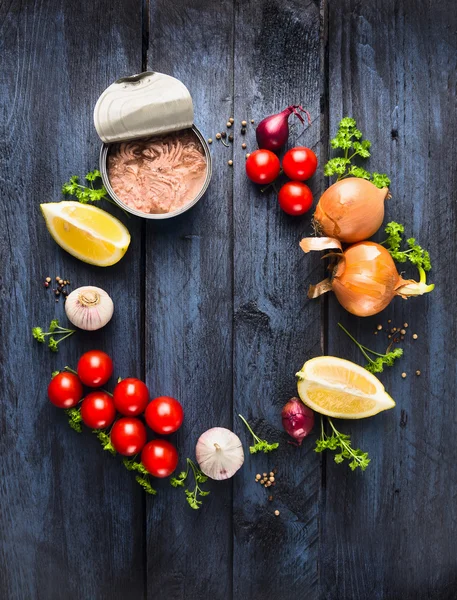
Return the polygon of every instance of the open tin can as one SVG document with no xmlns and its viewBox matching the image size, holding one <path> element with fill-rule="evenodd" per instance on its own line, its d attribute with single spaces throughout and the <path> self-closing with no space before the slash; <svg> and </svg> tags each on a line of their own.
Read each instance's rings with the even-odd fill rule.
<svg viewBox="0 0 457 600">
<path fill-rule="evenodd" d="M 192 99 L 186 86 L 176 78 L 158 72 L 146 72 L 117 80 L 104 91 L 97 102 L 94 111 L 94 123 L 98 134 L 103 143 L 100 153 L 100 171 L 104 185 L 111 197 L 126 211 L 146 219 L 167 219 L 183 213 L 196 204 L 205 192 L 211 179 L 212 165 L 208 144 L 193 122 L 194 116 Z"/>
</svg>

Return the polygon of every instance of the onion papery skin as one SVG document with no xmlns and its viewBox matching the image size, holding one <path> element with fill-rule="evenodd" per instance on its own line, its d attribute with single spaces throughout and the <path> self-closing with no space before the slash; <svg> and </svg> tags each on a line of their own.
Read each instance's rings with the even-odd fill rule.
<svg viewBox="0 0 457 600">
<path fill-rule="evenodd" d="M 384 203 L 389 193 L 389 188 L 378 189 L 372 182 L 359 178 L 351 177 L 335 183 L 326 190 L 318 202 L 314 216 L 314 221 L 318 232 L 323 235 L 334 238 L 346 243 L 354 243 L 365 240 L 375 234 L 380 227 L 384 218 Z"/>
</svg>

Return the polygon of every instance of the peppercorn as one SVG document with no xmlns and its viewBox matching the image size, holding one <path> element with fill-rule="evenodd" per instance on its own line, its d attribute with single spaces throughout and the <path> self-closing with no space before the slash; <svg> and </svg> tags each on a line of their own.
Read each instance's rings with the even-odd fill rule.
<svg viewBox="0 0 457 600">
<path fill-rule="evenodd" d="M 233 166 L 233 160 L 229 160 L 228 163 L 229 166 Z"/>
<path fill-rule="evenodd" d="M 47 288 L 49 287 L 49 283 L 47 282 L 48 281 L 44 282 L 44 287 Z"/>
<path fill-rule="evenodd" d="M 208 138 L 208 140 L 207 140 L 209 144 L 212 144 L 212 140 L 213 142 L 212 138 Z"/>
<path fill-rule="evenodd" d="M 229 142 L 233 142 L 234 138 L 233 135 L 229 135 L 228 138 Z"/>
<path fill-rule="evenodd" d="M 421 375 L 421 371 L 420 370 L 416 370 L 416 375 L 419 376 Z"/>
<path fill-rule="evenodd" d="M 235 118 L 231 117 L 230 116 L 229 121 L 232 125 L 234 123 L 234 119 Z"/>
<path fill-rule="evenodd" d="M 52 282 L 51 281 L 51 277 L 47 276 L 49 277 L 46 277 L 45 281 L 48 283 Z"/>
<path fill-rule="evenodd" d="M 227 134 L 224 130 L 221 134 L 221 136 L 224 140 L 227 136 Z"/>
<path fill-rule="evenodd" d="M 240 132 L 243 136 L 244 135 L 246 134 L 246 130 L 245 128 L 241 128 Z"/>
<path fill-rule="evenodd" d="M 221 137 L 221 133 L 216 133 L 216 139 L 219 139 L 217 140 L 221 139 L 222 135 Z"/>
<path fill-rule="evenodd" d="M 274 470 L 272 470 L 274 474 L 277 474 L 278 470 L 276 467 L 274 468 L 272 469 Z"/>
<path fill-rule="evenodd" d="M 279 510 L 275 510 L 274 512 L 275 516 L 279 516 L 280 515 L 280 511 Z"/>
<path fill-rule="evenodd" d="M 251 124 L 254 124 L 255 120 L 254 122 L 254 119 L 251 119 Z"/>
<path fill-rule="evenodd" d="M 227 128 L 229 128 L 233 125 L 232 124 L 229 120 L 226 124 Z"/>
<path fill-rule="evenodd" d="M 55 290 L 55 295 L 58 296 L 60 295 L 60 291 L 58 290 L 59 289 Z"/>
<path fill-rule="evenodd" d="M 244 119 L 241 123 L 242 127 L 246 127 L 247 123 L 246 119 L 245 121 Z"/>
<path fill-rule="evenodd" d="M 242 143 L 242 149 L 246 149 L 247 146 L 246 143 Z"/>
<path fill-rule="evenodd" d="M 407 376 L 407 375 L 404 371 L 401 375 L 402 378 L 406 378 Z"/>
<path fill-rule="evenodd" d="M 273 501 L 273 497 L 271 494 L 268 498 L 269 501 Z"/>
</svg>

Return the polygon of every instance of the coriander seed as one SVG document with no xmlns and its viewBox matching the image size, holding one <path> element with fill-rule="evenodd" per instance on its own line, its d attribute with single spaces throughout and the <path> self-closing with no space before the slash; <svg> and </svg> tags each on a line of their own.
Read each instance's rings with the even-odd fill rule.
<svg viewBox="0 0 457 600">
<path fill-rule="evenodd" d="M 208 138 L 208 140 L 207 140 L 209 144 L 212 144 L 212 140 L 213 142 L 212 138 Z"/>
<path fill-rule="evenodd" d="M 406 330 L 405 329 L 401 329 L 400 332 L 400 334 L 404 336 L 406 334 Z"/>
<path fill-rule="evenodd" d="M 267 473 L 263 473 L 263 477 L 267 477 Z"/>
<path fill-rule="evenodd" d="M 230 116 L 229 121 L 232 125 L 234 123 L 234 119 L 235 118 L 231 117 Z"/>
<path fill-rule="evenodd" d="M 421 375 L 421 371 L 420 370 L 416 370 L 416 376 L 420 376 Z"/>
<path fill-rule="evenodd" d="M 216 133 L 216 139 L 219 139 L 217 140 L 221 139 L 222 135 L 221 137 L 221 133 Z"/>
<path fill-rule="evenodd" d="M 257 481 L 261 479 L 261 475 L 260 474 L 256 474 L 255 478 Z"/>
<path fill-rule="evenodd" d="M 45 281 L 48 283 L 52 282 L 51 281 L 51 277 L 46 277 Z"/>
<path fill-rule="evenodd" d="M 378 331 L 382 330 L 382 325 L 380 324 L 377 325 L 377 329 Z"/>
<path fill-rule="evenodd" d="M 407 375 L 404 371 L 401 375 L 402 378 L 406 378 L 407 376 Z"/>
<path fill-rule="evenodd" d="M 408 327 L 408 323 L 404 323 L 403 327 L 406 328 Z"/>
<path fill-rule="evenodd" d="M 271 482 L 271 483 L 275 481 L 275 480 L 274 476 L 270 476 L 269 478 L 269 482 Z"/>
<path fill-rule="evenodd" d="M 246 155 L 246 159 L 249 158 L 250 154 L 251 153 L 247 153 Z"/>
<path fill-rule="evenodd" d="M 412 336 L 414 340 L 418 339 L 418 335 L 417 334 L 413 334 L 413 336 Z"/>
<path fill-rule="evenodd" d="M 233 125 L 232 124 L 229 120 L 226 124 L 227 128 L 229 128 Z"/>
<path fill-rule="evenodd" d="M 228 163 L 229 166 L 233 166 L 233 160 L 229 160 Z"/>
<path fill-rule="evenodd" d="M 279 510 L 275 510 L 274 512 L 275 516 L 279 516 L 280 515 L 280 511 Z"/>
<path fill-rule="evenodd" d="M 255 120 L 254 122 L 254 119 L 251 119 L 250 123 L 251 121 L 251 124 L 254 124 Z"/>
<path fill-rule="evenodd" d="M 247 146 L 246 143 L 242 143 L 242 149 L 246 149 Z"/>
<path fill-rule="evenodd" d="M 246 127 L 247 123 L 246 119 L 245 121 L 244 119 L 241 123 L 242 127 Z"/>
</svg>

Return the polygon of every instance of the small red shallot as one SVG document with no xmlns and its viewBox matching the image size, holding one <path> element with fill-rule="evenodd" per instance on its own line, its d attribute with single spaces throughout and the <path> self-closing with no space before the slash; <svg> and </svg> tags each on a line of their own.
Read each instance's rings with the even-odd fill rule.
<svg viewBox="0 0 457 600">
<path fill-rule="evenodd" d="M 289 400 L 282 410 L 282 422 L 284 430 L 294 439 L 296 443 L 290 441 L 289 443 L 300 446 L 304 438 L 310 433 L 314 426 L 314 412 L 308 407 L 304 405 L 302 401 L 295 397 Z"/>
<path fill-rule="evenodd" d="M 220 427 L 215 427 L 204 432 L 197 441 L 196 448 L 196 458 L 200 468 L 203 473 L 212 479 L 217 480 L 222 480 L 230 478 L 240 469 L 244 461 L 244 454 L 241 441 L 238 436 L 228 429 Z"/>
<path fill-rule="evenodd" d="M 303 123 L 305 122 L 301 113 L 305 114 L 310 125 L 311 119 L 309 113 L 301 105 L 291 105 L 278 114 L 268 116 L 259 123 L 256 129 L 256 137 L 259 148 L 274 151 L 280 150 L 287 142 L 289 134 L 289 130 L 288 119 L 292 113 Z"/>
</svg>

